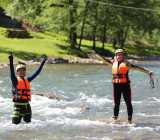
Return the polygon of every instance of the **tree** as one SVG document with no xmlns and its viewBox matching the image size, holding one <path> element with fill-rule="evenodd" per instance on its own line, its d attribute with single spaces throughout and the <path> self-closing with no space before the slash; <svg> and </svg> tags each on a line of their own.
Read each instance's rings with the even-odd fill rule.
<svg viewBox="0 0 160 140">
<path fill-rule="evenodd" d="M 139 34 L 152 36 L 153 33 L 160 28 L 160 13 L 155 11 L 160 9 L 160 1 L 148 0 L 124 0 L 126 1 L 118 0 L 46 0 L 48 1 L 40 0 L 16 0 L 12 1 L 10 0 L 6 0 L 7 4 L 7 8 L 8 14 L 14 18 L 27 21 L 34 25 L 39 27 L 45 31 L 57 32 L 62 32 L 68 35 L 68 40 L 71 45 L 70 46 L 74 48 L 77 47 L 77 36 L 80 36 L 80 40 L 78 48 L 80 49 L 81 45 L 82 38 L 93 40 L 93 49 L 95 49 L 97 40 L 102 40 L 102 46 L 104 49 L 104 45 L 108 38 L 112 41 L 115 48 L 119 47 L 124 48 L 127 40 L 129 37 L 132 38 L 135 36 L 139 36 Z M 1 0 L 0 5 L 3 1 Z"/>
<path fill-rule="evenodd" d="M 77 7 L 77 3 L 73 1 L 75 0 L 69 0 L 69 41 L 71 45 L 72 48 L 75 48 L 77 43 L 77 38 L 76 25 L 76 21 Z"/>
<path fill-rule="evenodd" d="M 80 50 L 82 40 L 83 38 L 84 30 L 86 19 L 88 13 L 88 9 L 89 1 L 86 1 L 84 10 L 83 15 L 82 26 L 80 31 L 80 35 L 79 48 Z"/>
</svg>

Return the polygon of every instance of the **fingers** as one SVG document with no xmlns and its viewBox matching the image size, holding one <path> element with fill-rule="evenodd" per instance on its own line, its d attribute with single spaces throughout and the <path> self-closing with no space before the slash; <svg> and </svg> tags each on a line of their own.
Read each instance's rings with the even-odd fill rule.
<svg viewBox="0 0 160 140">
<path fill-rule="evenodd" d="M 13 55 L 12 50 L 10 53 L 9 51 L 9 56 L 7 57 L 11 60 L 13 60 Z"/>
<path fill-rule="evenodd" d="M 48 59 L 47 55 L 42 55 L 41 58 L 44 58 L 42 59 L 47 60 Z"/>
<path fill-rule="evenodd" d="M 153 71 L 150 71 L 149 74 L 151 76 L 154 74 Z"/>
</svg>

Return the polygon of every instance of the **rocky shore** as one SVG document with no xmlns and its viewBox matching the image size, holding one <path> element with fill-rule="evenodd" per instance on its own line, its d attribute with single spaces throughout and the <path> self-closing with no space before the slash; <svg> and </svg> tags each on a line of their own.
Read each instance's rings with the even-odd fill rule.
<svg viewBox="0 0 160 140">
<path fill-rule="evenodd" d="M 49 59 L 45 62 L 48 64 L 103 64 L 103 61 L 98 60 L 89 58 L 85 58 L 85 59 L 83 58 L 74 57 L 65 59 L 61 58 L 47 58 Z M 28 61 L 22 61 L 28 65 L 33 65 L 40 64 L 40 60 L 32 60 Z M 0 63 L 0 69 L 5 68 L 9 66 L 9 64 L 5 63 Z"/>
<path fill-rule="evenodd" d="M 69 58 L 65 58 L 67 59 L 61 58 L 48 58 L 47 62 L 45 63 L 50 64 L 103 64 L 105 63 L 101 60 L 90 58 L 82 58 L 76 57 L 73 57 Z M 129 61 L 135 63 L 143 63 L 152 61 L 156 63 L 158 63 L 160 59 L 160 57 L 155 56 L 151 57 L 134 57 L 132 56 L 128 58 Z M 40 64 L 40 58 L 39 60 L 35 59 L 37 60 L 32 59 L 34 60 L 26 61 L 22 61 L 24 62 L 28 65 L 33 65 Z M 9 66 L 9 64 L 5 63 L 0 63 L 0 69 L 5 68 Z M 111 59 L 110 57 L 109 59 Z"/>
</svg>

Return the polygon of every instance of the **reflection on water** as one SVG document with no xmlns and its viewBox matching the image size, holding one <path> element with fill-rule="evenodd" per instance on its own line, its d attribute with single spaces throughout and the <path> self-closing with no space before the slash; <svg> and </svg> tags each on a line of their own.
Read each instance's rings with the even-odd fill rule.
<svg viewBox="0 0 160 140">
<path fill-rule="evenodd" d="M 113 104 L 112 99 L 112 95 L 111 72 L 109 67 L 98 65 L 51 65 L 49 66 L 45 66 L 42 72 L 32 84 L 32 93 L 38 93 L 55 94 L 62 99 L 59 101 L 36 95 L 32 95 L 32 102 L 31 102 L 33 113 L 33 118 L 30 124 L 21 123 L 20 125 L 11 125 L 12 103 L 10 90 L 11 86 L 8 69 L 0 70 L 0 136 L 0 140 L 52 140 L 109 140 L 113 139 L 120 140 L 125 139 L 129 140 L 142 139 L 151 139 L 158 140 L 160 137 L 160 102 L 159 89 L 160 89 L 158 81 L 156 81 L 156 88 L 151 90 L 147 75 L 133 70 L 130 74 L 132 89 L 132 93 L 134 112 L 134 122 L 131 126 L 126 123 L 127 116 L 125 103 L 122 101 L 121 105 L 120 118 L 123 122 L 120 124 L 113 124 L 111 120 Z M 154 64 L 150 65 L 146 64 L 144 66 L 154 71 L 158 80 L 160 75 L 159 64 Z M 32 73 L 36 67 L 35 66 L 29 68 L 28 74 Z"/>
</svg>

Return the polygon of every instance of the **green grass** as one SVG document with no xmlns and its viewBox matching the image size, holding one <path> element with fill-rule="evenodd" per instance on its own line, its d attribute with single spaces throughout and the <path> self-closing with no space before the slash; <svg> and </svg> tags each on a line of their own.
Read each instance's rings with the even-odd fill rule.
<svg viewBox="0 0 160 140">
<path fill-rule="evenodd" d="M 18 58 L 25 60 L 29 60 L 35 57 L 39 57 L 44 54 L 45 54 L 50 57 L 61 57 L 61 56 L 65 57 L 66 54 L 67 56 L 67 44 L 68 46 L 67 40 L 63 35 L 59 35 L 55 34 L 49 35 L 46 33 L 32 33 L 30 34 L 34 37 L 33 38 L 27 39 L 12 39 L 4 37 L 3 34 L 0 34 L 0 61 L 7 61 L 8 57 L 8 53 L 13 50 L 13 54 Z M 2 29 L 0 29 L 1 31 L 2 33 Z"/>
<path fill-rule="evenodd" d="M 67 37 L 62 34 L 58 34 L 49 32 L 41 33 L 30 32 L 32 38 L 26 39 L 16 39 L 6 38 L 5 35 L 5 28 L 0 28 L 0 61 L 2 62 L 6 62 L 8 59 L 9 52 L 11 52 L 11 50 L 16 58 L 16 59 L 29 60 L 35 58 L 37 58 L 44 54 L 48 56 L 49 57 L 60 57 L 65 58 L 73 56 L 74 57 L 87 57 L 87 54 L 92 50 L 91 45 L 92 47 L 92 42 L 87 40 L 83 40 L 81 50 L 75 49 L 71 49 L 69 46 L 67 39 Z M 99 43 L 97 43 L 97 50 L 100 48 L 101 44 Z M 108 45 L 104 47 L 108 49 L 109 49 Z"/>
<path fill-rule="evenodd" d="M 76 49 L 72 49 L 70 48 L 67 40 L 67 36 L 66 36 L 62 34 L 53 33 L 49 32 L 41 33 L 30 32 L 31 37 L 33 38 L 23 39 L 16 39 L 6 38 L 5 35 L 5 28 L 0 28 L 0 62 L 7 62 L 9 53 L 10 52 L 12 51 L 17 60 L 21 59 L 24 60 L 30 60 L 34 58 L 38 58 L 42 55 L 44 54 L 48 56 L 49 57 L 60 57 L 64 58 L 71 57 L 75 57 L 75 56 L 87 58 L 89 53 L 92 51 L 92 41 L 87 40 L 83 40 L 81 50 Z M 144 40 L 132 41 L 134 40 L 126 42 L 128 43 L 126 48 L 125 49 L 129 55 L 147 56 L 160 55 L 160 47 L 155 47 L 147 42 L 148 41 Z M 114 54 L 114 50 L 115 50 L 112 46 L 112 44 L 105 44 L 105 52 L 102 48 L 102 44 L 100 42 L 96 42 L 96 52 L 100 54 L 104 54 L 110 56 Z"/>
</svg>

